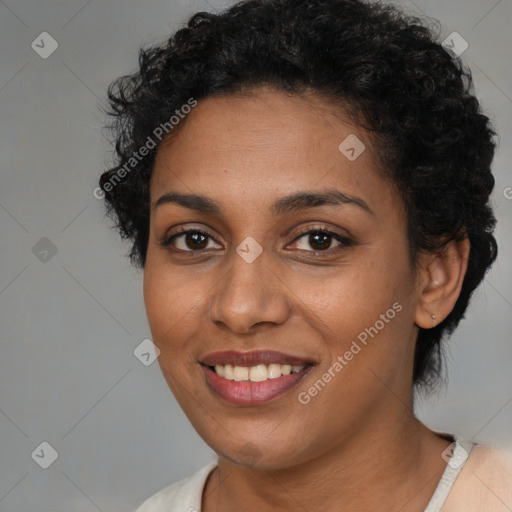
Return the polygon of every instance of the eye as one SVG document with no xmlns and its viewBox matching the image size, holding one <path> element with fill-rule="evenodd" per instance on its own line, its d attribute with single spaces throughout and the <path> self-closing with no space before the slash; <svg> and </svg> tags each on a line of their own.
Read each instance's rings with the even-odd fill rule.
<svg viewBox="0 0 512 512">
<path fill-rule="evenodd" d="M 299 240 L 304 239 L 303 247 L 299 247 L 300 250 L 317 253 L 320 252 L 335 252 L 344 248 L 352 245 L 351 240 L 333 231 L 323 228 L 310 228 L 301 232 L 294 242 L 297 244 Z M 333 250 L 332 248 L 333 240 L 339 243 Z M 308 245 L 313 248 L 313 251 L 306 249 Z"/>
<path fill-rule="evenodd" d="M 198 252 L 204 250 L 215 248 L 222 248 L 220 247 L 211 247 L 208 245 L 209 239 L 213 241 L 213 238 L 208 234 L 197 229 L 192 229 L 180 228 L 178 234 L 167 236 L 160 240 L 159 241 L 159 245 L 165 247 L 172 246 L 180 251 L 187 252 Z"/>
<path fill-rule="evenodd" d="M 309 228 L 300 232 L 298 237 L 296 237 L 293 243 L 300 245 L 300 240 L 304 238 L 303 247 L 298 247 L 300 251 L 309 252 L 314 254 L 325 253 L 333 253 L 353 245 L 351 240 L 335 232 L 325 228 Z M 209 245 L 210 241 L 214 242 L 213 238 L 207 233 L 197 229 L 180 227 L 177 234 L 166 236 L 159 240 L 158 245 L 165 247 L 171 246 L 179 252 L 197 253 L 211 249 L 222 249 L 220 245 Z M 336 246 L 332 248 L 333 241 L 337 242 Z M 307 248 L 308 244 L 313 250 Z"/>
</svg>

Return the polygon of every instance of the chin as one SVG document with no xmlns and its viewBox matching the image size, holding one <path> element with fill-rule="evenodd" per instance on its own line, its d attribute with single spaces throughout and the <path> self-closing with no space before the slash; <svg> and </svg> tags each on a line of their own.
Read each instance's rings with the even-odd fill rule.
<svg viewBox="0 0 512 512">
<path fill-rule="evenodd" d="M 220 443 L 218 439 L 211 443 L 206 439 L 207 444 L 216 452 L 219 457 L 223 458 L 236 465 L 252 469 L 265 470 L 276 470 L 296 466 L 307 459 L 306 455 L 302 452 L 297 451 L 298 446 L 304 445 L 293 441 L 289 438 L 285 440 L 277 437 L 272 440 L 260 434 L 260 438 L 252 438 L 248 436 L 244 438 L 239 438 L 223 439 Z"/>
</svg>

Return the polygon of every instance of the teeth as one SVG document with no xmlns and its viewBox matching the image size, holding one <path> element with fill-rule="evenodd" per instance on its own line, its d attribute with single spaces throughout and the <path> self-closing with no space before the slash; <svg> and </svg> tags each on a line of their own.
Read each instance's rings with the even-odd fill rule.
<svg viewBox="0 0 512 512">
<path fill-rule="evenodd" d="M 249 380 L 252 382 L 261 382 L 267 380 L 268 375 L 268 371 L 266 365 L 262 364 L 261 365 L 250 367 L 249 374 Z"/>
<path fill-rule="evenodd" d="M 268 378 L 270 379 L 277 378 L 281 376 L 281 371 L 282 365 L 278 364 L 270 364 L 268 367 Z"/>
<path fill-rule="evenodd" d="M 222 365 L 215 365 L 215 372 L 220 376 L 228 380 L 241 381 L 262 382 L 269 379 L 273 379 L 288 375 L 292 373 L 298 373 L 305 367 L 304 365 L 296 366 L 285 364 L 284 365 L 272 363 L 268 365 L 262 364 L 250 367 L 236 366 L 230 364 Z"/>
<path fill-rule="evenodd" d="M 233 375 L 233 380 L 236 381 L 244 381 L 249 380 L 249 367 L 234 366 Z"/>
<path fill-rule="evenodd" d="M 228 364 L 224 366 L 224 373 L 223 377 L 229 380 L 233 380 L 234 378 L 234 368 L 233 366 Z M 222 365 L 217 365 L 220 366 Z"/>
</svg>

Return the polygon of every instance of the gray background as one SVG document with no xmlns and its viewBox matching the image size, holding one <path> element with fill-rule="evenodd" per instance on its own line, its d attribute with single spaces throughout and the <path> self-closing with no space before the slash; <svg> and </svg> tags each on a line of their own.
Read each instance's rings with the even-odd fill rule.
<svg viewBox="0 0 512 512">
<path fill-rule="evenodd" d="M 1 351 L 0 371 L 0 512 L 53 511 L 132 511 L 151 494 L 211 461 L 214 455 L 192 429 L 170 393 L 156 363 L 145 367 L 132 353 L 139 343 L 150 336 L 143 305 L 141 272 L 131 268 L 125 255 L 129 246 L 123 245 L 103 217 L 103 204 L 92 196 L 99 174 L 110 157 L 101 130 L 105 120 L 100 108 L 111 80 L 136 68 L 139 45 L 160 42 L 195 10 L 213 10 L 222 6 L 221 1 L 107 0 L 0 0 L 0 161 L 1 177 L 0 200 L 1 259 L 0 278 Z M 512 342 L 511 239 L 512 187 L 512 85 L 511 38 L 512 4 L 511 0 L 432 1 L 401 2 L 410 12 L 432 16 L 442 22 L 442 39 L 455 30 L 470 44 L 462 58 L 473 70 L 477 95 L 494 123 L 501 139 L 494 166 L 497 185 L 493 198 L 499 223 L 497 234 L 500 257 L 476 295 L 469 313 L 450 342 L 449 386 L 432 400 L 418 402 L 418 415 L 432 428 L 456 433 L 512 450 Z M 49 58 L 43 60 L 30 45 L 43 31 L 48 31 L 60 46 Z M 47 469 L 42 469 L 30 455 L 45 440 L 58 452 L 58 459 Z M 53 256 L 49 242 L 40 238 L 47 237 L 58 251 Z"/>
</svg>

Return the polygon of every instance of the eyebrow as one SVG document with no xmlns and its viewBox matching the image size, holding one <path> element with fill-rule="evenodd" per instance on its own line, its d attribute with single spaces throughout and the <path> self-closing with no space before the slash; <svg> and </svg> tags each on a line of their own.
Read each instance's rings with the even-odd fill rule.
<svg viewBox="0 0 512 512">
<path fill-rule="evenodd" d="M 279 199 L 271 205 L 271 213 L 275 216 L 283 215 L 298 211 L 321 206 L 328 205 L 338 206 L 343 205 L 351 205 L 356 206 L 364 210 L 371 215 L 376 215 L 365 201 L 359 198 L 334 189 L 319 192 L 315 191 L 302 191 L 283 197 Z M 164 204 L 174 203 L 201 213 L 219 216 L 223 214 L 222 208 L 213 200 L 207 196 L 196 194 L 185 194 L 177 192 L 170 192 L 163 195 L 154 203 L 153 208 L 155 209 Z"/>
</svg>

